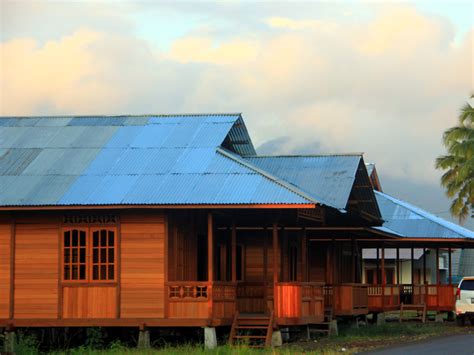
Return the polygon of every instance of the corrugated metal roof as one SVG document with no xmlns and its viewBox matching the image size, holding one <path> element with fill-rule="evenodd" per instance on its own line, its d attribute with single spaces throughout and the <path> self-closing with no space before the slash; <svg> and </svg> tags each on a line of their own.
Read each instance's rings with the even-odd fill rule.
<svg viewBox="0 0 474 355">
<path fill-rule="evenodd" d="M 226 141 L 226 147 L 239 154 L 256 154 L 240 114 L 217 114 L 213 115 L 157 115 L 137 116 L 40 117 L 30 118 L 11 117 L 0 119 L 0 205 L 7 206 L 42 205 L 172 204 L 312 204 L 315 200 L 309 199 L 297 190 L 282 183 L 233 155 L 228 155 L 217 148 Z"/>
<path fill-rule="evenodd" d="M 381 192 L 374 191 L 384 222 L 383 227 L 388 229 L 403 237 L 422 238 L 467 238 L 474 239 L 474 232 L 436 216 L 420 208 Z"/>
<path fill-rule="evenodd" d="M 246 161 L 282 179 L 308 194 L 323 204 L 340 209 L 345 209 L 353 185 L 359 163 L 361 159 L 361 154 L 349 154 L 347 155 L 322 155 L 300 156 L 285 156 L 245 157 Z"/>
</svg>

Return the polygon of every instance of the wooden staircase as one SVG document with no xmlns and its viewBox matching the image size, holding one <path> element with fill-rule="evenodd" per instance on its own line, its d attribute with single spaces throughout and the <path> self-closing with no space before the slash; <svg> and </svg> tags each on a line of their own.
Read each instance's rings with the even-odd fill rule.
<svg viewBox="0 0 474 355">
<path fill-rule="evenodd" d="M 229 345 L 233 346 L 240 345 L 245 345 L 254 348 L 262 348 L 271 346 L 273 330 L 273 311 L 268 314 L 240 314 L 236 311 L 229 338 Z"/>
<path fill-rule="evenodd" d="M 399 318 L 399 322 L 416 320 L 425 323 L 427 314 L 426 304 L 407 304 L 401 303 L 400 308 Z M 415 315 L 410 316 L 410 313 Z"/>
<path fill-rule="evenodd" d="M 324 322 L 316 324 L 312 324 L 307 326 L 308 334 L 307 336 L 309 340 L 310 339 L 312 334 L 317 335 L 322 335 L 329 336 L 331 331 L 330 326 L 331 322 L 333 319 L 333 312 L 332 307 L 327 307 L 326 309 L 325 307 L 324 318 Z"/>
</svg>

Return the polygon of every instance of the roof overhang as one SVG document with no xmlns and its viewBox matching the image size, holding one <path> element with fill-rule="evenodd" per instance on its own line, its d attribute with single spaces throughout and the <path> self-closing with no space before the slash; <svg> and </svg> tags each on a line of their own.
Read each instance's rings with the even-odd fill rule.
<svg viewBox="0 0 474 355">
<path fill-rule="evenodd" d="M 57 205 L 51 206 L 1 206 L 0 211 L 30 211 L 35 210 L 39 211 L 50 210 L 87 210 L 110 209 L 188 209 L 299 209 L 316 208 L 316 204 L 198 204 L 188 205 L 184 204 L 176 205 L 167 204 L 165 205 L 67 205 L 61 206 Z"/>
</svg>

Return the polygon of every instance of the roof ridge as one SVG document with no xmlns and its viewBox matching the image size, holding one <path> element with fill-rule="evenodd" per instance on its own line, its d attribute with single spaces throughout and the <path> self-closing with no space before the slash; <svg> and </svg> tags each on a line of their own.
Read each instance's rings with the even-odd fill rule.
<svg viewBox="0 0 474 355">
<path fill-rule="evenodd" d="M 299 189 L 297 187 L 293 186 L 285 181 L 259 168 L 254 166 L 248 162 L 243 158 L 233 153 L 222 147 L 217 147 L 217 152 L 227 157 L 248 168 L 265 177 L 287 189 L 287 190 L 300 196 L 315 204 L 320 204 L 321 202 L 316 200 L 312 197 Z"/>
<path fill-rule="evenodd" d="M 474 232 L 464 227 L 444 219 L 417 206 L 411 204 L 407 202 L 396 198 L 386 193 L 374 190 L 375 195 L 380 195 L 386 197 L 394 203 L 398 204 L 408 209 L 412 212 L 422 217 L 426 218 L 435 223 L 456 233 L 461 234 L 465 232 L 472 235 L 470 238 L 474 237 Z M 442 220 L 445 224 L 439 222 Z"/>
<path fill-rule="evenodd" d="M 242 157 L 245 159 L 250 158 L 288 158 L 309 157 L 320 157 L 341 156 L 361 156 L 365 153 L 361 152 L 354 152 L 352 153 L 333 153 L 311 154 L 307 154 L 285 155 L 264 155 L 246 156 Z"/>
<path fill-rule="evenodd" d="M 131 114 L 109 115 L 50 115 L 28 116 L 0 116 L 0 119 L 8 119 L 12 118 L 21 119 L 27 119 L 50 118 L 52 119 L 57 118 L 101 118 L 99 117 L 108 118 L 112 118 L 126 117 L 130 118 L 137 117 L 137 118 L 144 117 L 176 117 L 183 116 L 188 117 L 217 116 L 241 116 L 243 113 L 186 113 L 164 114 Z"/>
</svg>

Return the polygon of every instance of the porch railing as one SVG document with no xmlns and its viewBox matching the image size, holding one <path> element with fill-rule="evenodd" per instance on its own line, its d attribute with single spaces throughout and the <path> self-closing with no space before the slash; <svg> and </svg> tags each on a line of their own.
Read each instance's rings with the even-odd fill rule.
<svg viewBox="0 0 474 355">
<path fill-rule="evenodd" d="M 324 317 L 324 284 L 315 282 L 280 282 L 275 285 L 277 297 L 276 314 L 276 318 L 292 318 L 296 319 L 309 318 L 317 319 L 322 321 Z"/>
<path fill-rule="evenodd" d="M 347 284 L 329 285 L 324 285 L 324 293 L 325 305 L 332 307 L 334 315 L 355 315 L 368 313 L 368 286 L 363 284 L 345 283 Z"/>
<path fill-rule="evenodd" d="M 435 285 L 437 284 L 409 285 L 404 284 L 402 285 L 386 285 L 385 288 L 380 285 L 368 285 L 369 309 L 372 311 L 378 311 L 387 310 L 399 307 L 401 303 L 408 304 L 426 304 L 428 310 L 444 310 L 448 311 L 454 309 L 456 286 L 452 285 Z"/>
<path fill-rule="evenodd" d="M 231 282 L 181 281 L 166 282 L 167 310 L 167 315 L 169 318 L 192 319 L 232 318 L 235 312 L 236 290 L 236 284 Z"/>
</svg>

